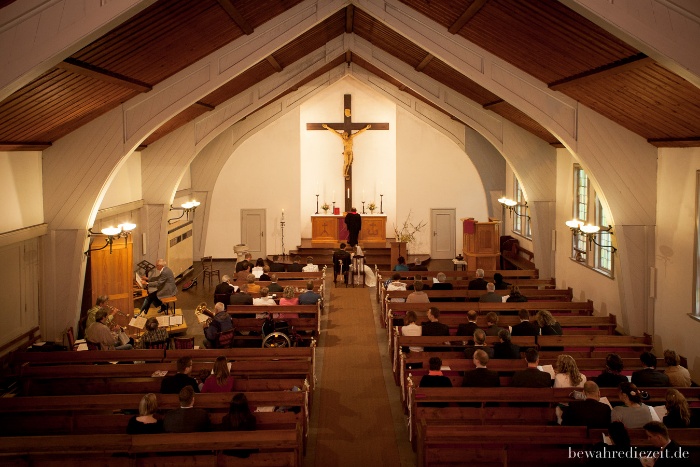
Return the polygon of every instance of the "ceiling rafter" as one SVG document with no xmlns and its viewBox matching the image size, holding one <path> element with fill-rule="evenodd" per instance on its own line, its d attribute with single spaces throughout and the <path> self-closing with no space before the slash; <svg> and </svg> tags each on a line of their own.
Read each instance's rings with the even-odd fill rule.
<svg viewBox="0 0 700 467">
<path fill-rule="evenodd" d="M 65 60 L 57 64 L 56 68 L 80 75 L 90 77 L 108 83 L 114 84 L 141 92 L 149 92 L 153 87 L 147 83 L 116 73 L 104 69 L 73 58 L 66 58 Z"/>
<path fill-rule="evenodd" d="M 52 146 L 51 142 L 4 142 L 0 141 L 0 151 L 42 151 Z"/>
<path fill-rule="evenodd" d="M 479 11 L 484 5 L 489 0 L 475 0 L 462 14 L 448 29 L 449 32 L 453 34 L 457 34 Z"/>
<path fill-rule="evenodd" d="M 270 55 L 266 57 L 267 61 L 277 73 L 283 71 L 283 68 L 275 58 L 271 55 Z"/>
<path fill-rule="evenodd" d="M 345 61 L 348 65 L 351 63 L 352 63 L 353 56 L 352 51 L 348 50 L 345 53 Z"/>
<path fill-rule="evenodd" d="M 548 85 L 550 89 L 559 91 L 571 86 L 584 84 L 590 81 L 644 67 L 653 62 L 651 58 L 642 53 L 640 53 L 629 57 L 576 75 L 575 75 L 556 81 Z"/>
<path fill-rule="evenodd" d="M 431 62 L 434 57 L 432 54 L 428 53 L 423 59 L 415 68 L 416 71 L 420 72 Z"/>
<path fill-rule="evenodd" d="M 345 28 L 345 33 L 349 34 L 353 32 L 354 20 L 354 5 L 349 5 L 346 7 Z"/>
<path fill-rule="evenodd" d="M 204 109 L 207 111 L 211 111 L 215 109 L 215 106 L 210 105 L 200 101 L 198 101 L 193 104 L 193 107 L 196 107 Z"/>
<path fill-rule="evenodd" d="M 233 4 L 231 0 L 217 0 L 220 5 L 241 30 L 247 35 L 253 34 L 254 30 L 250 24 L 245 18 L 238 10 Z"/>
</svg>

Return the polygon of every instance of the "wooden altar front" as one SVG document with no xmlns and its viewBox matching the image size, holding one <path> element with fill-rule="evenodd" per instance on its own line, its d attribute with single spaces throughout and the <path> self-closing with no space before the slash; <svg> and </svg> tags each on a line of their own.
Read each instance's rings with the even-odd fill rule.
<svg viewBox="0 0 700 467">
<path fill-rule="evenodd" d="M 349 233 L 344 223 L 345 215 L 311 215 L 312 229 L 312 245 L 316 247 L 323 247 L 334 248 L 338 246 L 340 242 L 344 242 L 348 240 Z M 359 241 L 362 247 L 386 247 L 386 215 L 362 215 L 362 228 L 360 232 Z"/>
</svg>

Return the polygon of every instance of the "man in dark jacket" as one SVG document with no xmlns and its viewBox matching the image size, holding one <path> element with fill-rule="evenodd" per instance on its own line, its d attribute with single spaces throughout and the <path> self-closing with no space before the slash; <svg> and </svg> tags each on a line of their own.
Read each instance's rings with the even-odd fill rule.
<svg viewBox="0 0 700 467">
<path fill-rule="evenodd" d="M 521 309 L 518 314 L 520 319 L 520 323 L 513 326 L 511 332 L 511 336 L 539 336 L 539 326 L 529 320 L 530 316 L 529 311 L 524 309 Z"/>
<path fill-rule="evenodd" d="M 667 375 L 661 371 L 656 370 L 657 357 L 652 352 L 645 351 L 640 355 L 640 359 L 647 368 L 633 372 L 631 382 L 639 387 L 670 387 L 670 381 Z"/>
<path fill-rule="evenodd" d="M 537 350 L 533 348 L 529 348 L 526 352 L 525 356 L 527 364 L 527 368 L 524 370 L 516 371 L 513 375 L 511 382 L 511 387 L 522 387 L 535 388 L 550 387 L 553 385 L 553 381 L 549 373 L 542 371 L 538 369 L 539 361 L 539 354 Z"/>
<path fill-rule="evenodd" d="M 473 343 L 472 337 L 474 333 L 479 327 L 477 324 L 477 312 L 474 310 L 469 310 L 467 313 L 468 322 L 459 324 L 457 331 L 457 335 L 462 336 L 470 336 L 469 343 Z"/>
<path fill-rule="evenodd" d="M 488 282 L 484 278 L 484 269 L 476 269 L 476 278 L 470 281 L 468 285 L 468 290 L 486 290 Z"/>
<path fill-rule="evenodd" d="M 172 433 L 184 433 L 208 431 L 210 424 L 209 417 L 207 411 L 203 409 L 194 407 L 194 391 L 189 386 L 184 388 L 179 392 L 180 408 L 169 411 L 165 414 L 163 423 L 164 431 Z"/>
<path fill-rule="evenodd" d="M 479 349 L 474 352 L 473 360 L 476 367 L 474 370 L 466 371 L 464 377 L 462 387 L 500 387 L 500 379 L 498 373 L 495 371 L 489 370 L 486 368 L 489 358 L 485 351 Z"/>
<path fill-rule="evenodd" d="M 192 357 L 182 357 L 177 360 L 177 373 L 172 376 L 167 376 L 163 378 L 160 392 L 163 394 L 178 394 L 185 387 L 191 387 L 194 392 L 199 392 L 198 384 L 196 380 L 190 376 L 192 368 Z"/>
<path fill-rule="evenodd" d="M 334 268 L 334 285 L 337 281 L 337 275 L 342 274 L 344 278 L 344 283 L 347 285 L 349 267 L 350 267 L 350 261 L 351 257 L 349 252 L 346 249 L 346 244 L 341 242 L 339 249 L 333 253 L 332 259 Z"/>
<path fill-rule="evenodd" d="M 501 329 L 498 334 L 500 342 L 494 344 L 494 359 L 520 359 L 520 347 L 512 343 L 510 332 L 506 329 Z"/>
<path fill-rule="evenodd" d="M 430 307 L 427 313 L 428 321 L 422 323 L 422 336 L 448 336 L 450 335 L 448 326 L 439 322 L 440 311 L 435 307 Z M 439 347 L 427 347 L 423 350 L 427 352 L 437 352 L 443 350 Z"/>
<path fill-rule="evenodd" d="M 223 303 L 219 302 L 215 304 L 215 315 L 208 326 L 204 322 L 204 333 L 206 340 L 204 343 L 206 347 L 212 348 L 216 348 L 217 341 L 217 337 L 219 333 L 233 329 L 232 319 L 226 310 L 226 307 Z"/>
<path fill-rule="evenodd" d="M 570 401 L 568 407 L 564 409 L 562 417 L 562 425 L 577 426 L 581 426 L 585 425 L 589 428 L 606 428 L 610 425 L 611 417 L 611 409 L 607 404 L 600 402 L 600 391 L 596 383 L 592 381 L 587 381 L 583 387 L 586 400 Z"/>
</svg>

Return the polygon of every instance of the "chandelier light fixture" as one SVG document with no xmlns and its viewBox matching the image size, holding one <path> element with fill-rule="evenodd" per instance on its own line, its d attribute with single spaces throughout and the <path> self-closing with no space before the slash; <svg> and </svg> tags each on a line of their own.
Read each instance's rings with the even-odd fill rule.
<svg viewBox="0 0 700 467">
<path fill-rule="evenodd" d="M 88 238 L 90 238 L 98 235 L 102 235 L 106 236 L 105 240 L 106 244 L 99 248 L 91 248 L 93 241 L 91 240 L 88 250 L 83 253 L 87 256 L 91 253 L 89 252 L 102 250 L 108 247 L 111 255 L 112 251 L 112 246 L 115 239 L 125 238 L 125 245 L 126 245 L 128 236 L 132 234 L 130 233 L 136 228 L 136 224 L 130 223 L 119 224 L 117 227 L 112 226 L 101 229 L 100 233 L 93 232 L 91 228 L 88 231 Z"/>
<path fill-rule="evenodd" d="M 181 219 L 183 216 L 187 216 L 186 219 L 189 220 L 189 214 L 194 212 L 201 203 L 195 200 L 191 200 L 193 201 L 188 201 L 184 203 L 179 207 L 173 207 L 171 204 L 170 211 L 179 210 L 183 211 L 179 217 L 168 220 L 168 224 L 174 223 Z"/>
</svg>

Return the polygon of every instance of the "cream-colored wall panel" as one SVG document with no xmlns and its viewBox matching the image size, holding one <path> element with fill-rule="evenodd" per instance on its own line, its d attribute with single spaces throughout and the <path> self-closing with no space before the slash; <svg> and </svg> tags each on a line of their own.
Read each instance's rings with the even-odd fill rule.
<svg viewBox="0 0 700 467">
<path fill-rule="evenodd" d="M 140 152 L 135 151 L 129 155 L 114 176 L 108 188 L 100 205 L 100 211 L 109 208 L 118 206 L 137 201 L 142 199 L 141 157 Z"/>
<path fill-rule="evenodd" d="M 13 231 L 44 223 L 44 219 L 42 191 L 42 152 L 32 151 L 30 152 L 0 152 L 0 197 L 3 201 L 4 206 L 3 215 L 0 219 L 0 233 Z"/>
</svg>

